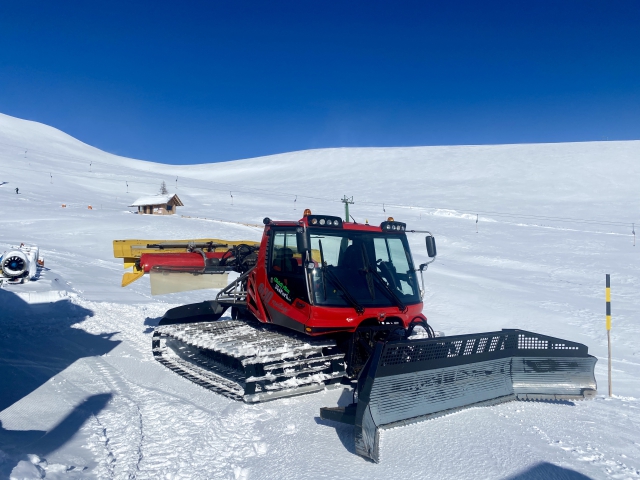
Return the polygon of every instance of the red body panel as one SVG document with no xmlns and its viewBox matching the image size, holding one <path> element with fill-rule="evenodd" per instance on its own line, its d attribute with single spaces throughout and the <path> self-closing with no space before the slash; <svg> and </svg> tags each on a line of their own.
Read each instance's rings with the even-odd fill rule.
<svg viewBox="0 0 640 480">
<path fill-rule="evenodd" d="M 192 252 L 186 252 L 182 253 L 162 253 L 142 254 L 140 257 L 140 266 L 147 274 L 155 266 L 193 267 L 204 267 L 204 259 L 200 253 Z M 206 258 L 222 258 L 226 252 L 205 252 Z"/>
</svg>

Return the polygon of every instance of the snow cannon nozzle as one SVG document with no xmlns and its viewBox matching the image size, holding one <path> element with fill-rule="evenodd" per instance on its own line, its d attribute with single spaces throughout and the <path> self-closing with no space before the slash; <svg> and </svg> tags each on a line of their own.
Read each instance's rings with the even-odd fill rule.
<svg viewBox="0 0 640 480">
<path fill-rule="evenodd" d="M 263 224 L 265 225 L 269 225 L 271 223 L 271 219 L 269 217 L 265 217 L 263 220 Z"/>
</svg>

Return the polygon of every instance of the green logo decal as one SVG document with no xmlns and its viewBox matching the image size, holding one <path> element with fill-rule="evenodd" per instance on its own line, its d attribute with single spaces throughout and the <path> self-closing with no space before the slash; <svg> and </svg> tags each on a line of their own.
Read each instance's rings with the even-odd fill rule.
<svg viewBox="0 0 640 480">
<path fill-rule="evenodd" d="M 284 299 L 289 303 L 292 303 L 292 299 L 291 297 L 289 288 L 285 284 L 275 277 L 273 277 L 272 282 L 276 285 L 273 285 L 276 292 Z"/>
<path fill-rule="evenodd" d="M 290 291 L 286 285 L 281 282 L 278 278 L 274 277 L 274 282 L 282 288 L 286 293 L 290 293 Z"/>
</svg>

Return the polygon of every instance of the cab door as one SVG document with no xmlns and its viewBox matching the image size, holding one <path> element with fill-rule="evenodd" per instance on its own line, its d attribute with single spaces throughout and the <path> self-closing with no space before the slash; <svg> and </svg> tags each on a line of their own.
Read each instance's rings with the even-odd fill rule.
<svg viewBox="0 0 640 480">
<path fill-rule="evenodd" d="M 294 228 L 286 229 L 274 228 L 272 234 L 268 264 L 268 281 L 271 288 L 275 293 L 266 305 L 272 322 L 299 331 L 304 331 L 304 326 L 309 316 L 308 294 L 302 258 L 302 254 L 297 250 L 296 233 Z"/>
</svg>

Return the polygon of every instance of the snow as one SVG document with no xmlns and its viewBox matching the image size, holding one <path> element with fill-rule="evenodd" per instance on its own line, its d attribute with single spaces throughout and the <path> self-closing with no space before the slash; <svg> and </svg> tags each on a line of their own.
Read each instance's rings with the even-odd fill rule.
<svg viewBox="0 0 640 480">
<path fill-rule="evenodd" d="M 640 142 L 617 142 L 443 147 L 319 149 L 209 165 L 171 166 L 124 158 L 100 151 L 50 127 L 0 114 L 0 250 L 22 242 L 38 245 L 47 265 L 37 282 L 0 288 L 0 478 L 218 478 L 241 479 L 320 478 L 559 479 L 640 478 L 640 300 L 639 247 L 633 247 L 632 223 L 639 224 Z M 344 194 L 355 197 L 349 212 L 360 222 L 378 224 L 390 215 L 414 229 L 431 231 L 437 238 L 439 256 L 426 273 L 425 313 L 434 328 L 452 335 L 517 327 L 584 343 L 597 358 L 598 398 L 588 402 L 514 402 L 491 407 L 476 408 L 381 433 L 381 464 L 373 464 L 355 455 L 352 429 L 319 420 L 319 408 L 351 403 L 351 392 L 338 389 L 254 405 L 228 400 L 175 375 L 151 357 L 151 332 L 167 308 L 212 297 L 207 290 L 150 297 L 148 277 L 121 289 L 122 262 L 113 258 L 111 240 L 130 238 L 166 239 L 213 238 L 260 240 L 262 218 L 283 219 L 299 218 L 306 207 L 317 213 L 342 215 Z M 180 216 L 133 215 L 126 207 L 139 197 L 154 195 L 163 181 L 184 200 Z M 604 274 L 612 275 L 613 398 L 607 397 Z M 409 235 L 416 264 L 427 260 L 423 234 Z"/>
</svg>

